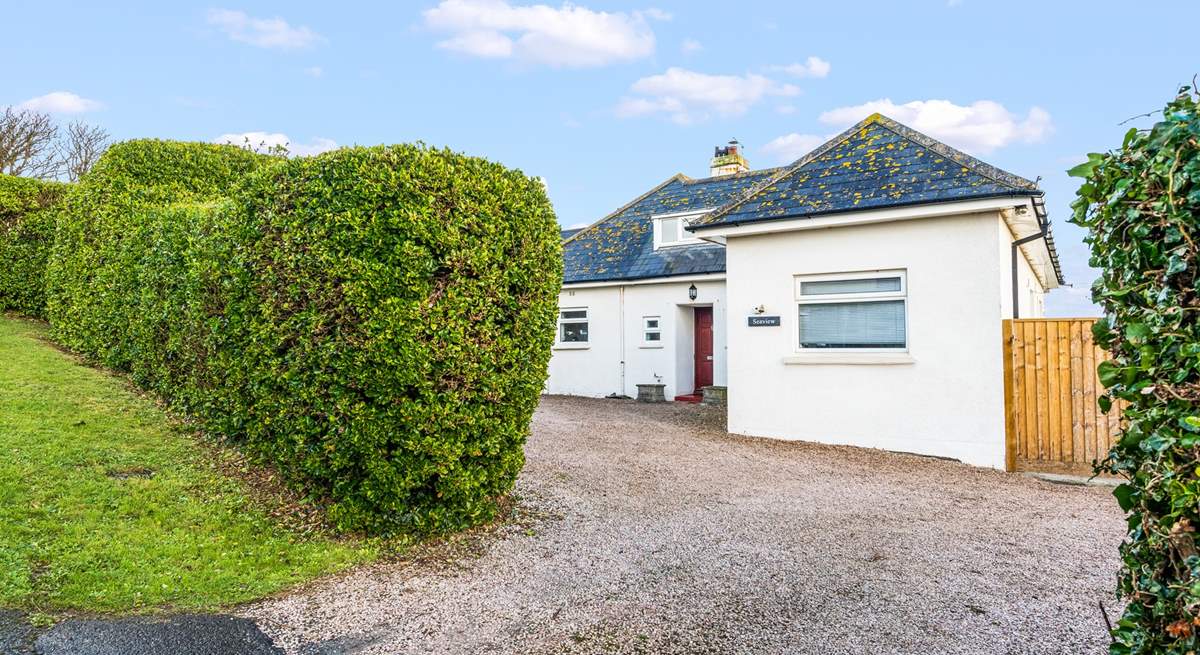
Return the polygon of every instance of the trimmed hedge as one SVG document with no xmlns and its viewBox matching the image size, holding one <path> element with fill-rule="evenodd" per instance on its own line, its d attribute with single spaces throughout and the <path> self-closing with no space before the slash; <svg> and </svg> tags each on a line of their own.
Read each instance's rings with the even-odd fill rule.
<svg viewBox="0 0 1200 655">
<path fill-rule="evenodd" d="M 135 237 L 160 217 L 155 210 L 176 203 L 220 200 L 240 181 L 256 169 L 276 161 L 235 146 L 153 140 L 138 140 L 113 145 L 67 198 L 57 230 L 52 255 L 46 272 L 47 312 L 55 339 L 69 348 L 87 354 L 109 367 L 128 371 L 136 360 L 147 353 L 134 351 L 127 336 L 133 322 L 140 320 L 132 299 L 144 291 L 135 261 L 144 251 Z"/>
<path fill-rule="evenodd" d="M 523 445 L 545 376 L 555 325 L 562 261 L 556 220 L 539 182 L 489 161 L 414 145 L 343 149 L 315 157 L 283 160 L 202 144 L 135 142 L 113 146 L 72 196 L 51 267 L 51 323 L 63 342 L 131 373 L 138 383 L 161 393 L 212 433 L 234 439 L 331 504 L 331 516 L 342 529 L 381 533 L 455 530 L 493 517 L 496 497 L 509 490 L 523 464 Z M 163 153 L 177 168 L 163 174 Z"/>
<path fill-rule="evenodd" d="M 1074 203 L 1073 222 L 1088 229 L 1092 265 L 1104 271 L 1093 287 L 1093 298 L 1104 307 L 1105 315 L 1094 327 L 1097 342 L 1114 354 L 1111 360 L 1100 365 L 1099 377 L 1108 390 L 1099 403 L 1108 412 L 1117 398 L 1125 401 L 1123 434 L 1098 468 L 1127 478 L 1113 493 L 1128 516 L 1128 534 L 1120 550 L 1123 562 L 1117 589 L 1127 602 L 1123 616 L 1112 632 L 1111 654 L 1193 654 L 1200 648 L 1200 545 L 1195 534 L 1200 525 L 1200 249 L 1200 98 L 1187 86 L 1163 109 L 1162 118 L 1149 131 L 1129 130 L 1119 151 L 1089 155 L 1089 160 L 1069 172 L 1085 179 Z"/>
<path fill-rule="evenodd" d="M 44 316 L 45 302 L 44 273 L 54 234 L 56 208 L 69 188 L 66 184 L 28 178 L 0 175 L 0 311 L 13 311 L 36 317 Z"/>
</svg>

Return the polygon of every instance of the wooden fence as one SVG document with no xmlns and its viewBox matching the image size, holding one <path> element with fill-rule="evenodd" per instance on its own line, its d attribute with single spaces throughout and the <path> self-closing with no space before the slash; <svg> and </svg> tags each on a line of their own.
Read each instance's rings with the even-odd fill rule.
<svg viewBox="0 0 1200 655">
<path fill-rule="evenodd" d="M 1119 434 L 1120 406 L 1114 406 L 1107 415 L 1100 411 L 1095 399 L 1104 392 L 1096 373 L 1097 365 L 1108 358 L 1108 353 L 1093 343 L 1091 327 L 1097 318 L 1080 319 L 1021 319 L 1004 321 L 1004 381 L 1006 402 L 1007 469 L 1090 475 L 1093 460 L 1103 459 Z"/>
</svg>

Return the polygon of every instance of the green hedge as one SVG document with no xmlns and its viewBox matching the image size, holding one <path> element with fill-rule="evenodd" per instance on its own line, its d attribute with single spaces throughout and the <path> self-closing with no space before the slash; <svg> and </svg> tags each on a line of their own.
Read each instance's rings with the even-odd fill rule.
<svg viewBox="0 0 1200 655">
<path fill-rule="evenodd" d="M 44 273 L 54 234 L 56 209 L 69 186 L 65 184 L 5 175 L 0 175 L 0 311 L 13 311 L 36 317 L 43 316 L 45 306 Z"/>
<path fill-rule="evenodd" d="M 55 339 L 73 350 L 89 354 L 108 367 L 126 370 L 144 353 L 136 352 L 127 336 L 132 323 L 140 319 L 131 300 L 143 291 L 135 260 L 144 252 L 134 237 L 157 219 L 156 209 L 183 202 L 203 202 L 221 199 L 253 170 L 273 164 L 276 160 L 234 146 L 138 139 L 112 146 L 68 197 L 57 229 L 51 259 L 46 270 L 47 312 Z"/>
<path fill-rule="evenodd" d="M 1200 250 L 1200 110 L 1191 89 L 1186 88 L 1164 108 L 1162 118 L 1149 131 L 1129 130 L 1119 151 L 1093 155 L 1070 174 L 1085 178 L 1074 204 L 1073 222 L 1088 229 L 1093 265 L 1104 272 L 1093 288 L 1093 298 L 1105 308 L 1105 318 L 1095 324 L 1096 341 L 1113 353 L 1112 359 L 1099 367 L 1099 377 L 1108 389 L 1100 404 L 1108 412 L 1115 398 L 1125 400 L 1124 430 L 1100 468 L 1128 478 L 1113 492 L 1128 517 L 1128 535 L 1121 547 L 1123 567 L 1119 575 L 1119 591 L 1127 603 L 1123 617 L 1114 628 L 1111 654 L 1190 654 L 1200 649 L 1200 555 L 1195 533 L 1200 524 Z"/>
<path fill-rule="evenodd" d="M 50 268 L 52 326 L 62 342 L 132 374 L 137 383 L 160 392 L 212 433 L 236 440 L 330 503 L 331 515 L 341 527 L 378 533 L 451 530 L 489 519 L 523 465 L 523 445 L 546 374 L 561 276 L 560 246 L 555 217 L 539 182 L 479 158 L 412 145 L 344 149 L 310 158 L 282 160 L 204 144 L 137 142 L 113 146 L 71 197 Z"/>
</svg>

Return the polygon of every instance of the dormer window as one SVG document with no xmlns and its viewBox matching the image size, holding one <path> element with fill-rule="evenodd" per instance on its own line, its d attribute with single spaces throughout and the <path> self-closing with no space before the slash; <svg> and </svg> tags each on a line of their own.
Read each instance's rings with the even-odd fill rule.
<svg viewBox="0 0 1200 655">
<path fill-rule="evenodd" d="M 685 229 L 689 222 L 706 214 L 709 210 L 699 211 L 666 214 L 652 217 L 654 233 L 654 245 L 655 249 L 696 244 L 703 242 Z"/>
</svg>

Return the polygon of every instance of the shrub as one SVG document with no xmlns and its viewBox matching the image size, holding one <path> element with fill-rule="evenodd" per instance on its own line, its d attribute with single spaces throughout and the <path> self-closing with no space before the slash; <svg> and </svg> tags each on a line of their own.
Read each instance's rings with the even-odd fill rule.
<svg viewBox="0 0 1200 655">
<path fill-rule="evenodd" d="M 111 146 L 66 201 L 47 271 L 47 312 L 54 338 L 71 349 L 86 353 L 112 368 L 128 370 L 136 356 L 127 337 L 130 322 L 139 319 L 130 299 L 143 291 L 132 260 L 143 253 L 135 237 L 158 217 L 155 210 L 174 203 L 201 202 L 223 198 L 238 181 L 257 168 L 276 160 L 234 146 L 139 139 Z"/>
<path fill-rule="evenodd" d="M 1108 412 L 1115 398 L 1126 401 L 1123 433 L 1100 468 L 1128 478 L 1113 492 L 1129 518 L 1127 538 L 1121 547 L 1123 566 L 1119 576 L 1119 593 L 1128 601 L 1124 616 L 1113 631 L 1112 654 L 1193 653 L 1200 645 L 1200 555 L 1194 533 L 1200 522 L 1200 351 L 1200 265 L 1196 243 L 1200 236 L 1200 110 L 1188 87 L 1163 110 L 1163 118 L 1148 131 L 1130 130 L 1116 153 L 1088 155 L 1090 160 L 1069 172 L 1086 180 L 1079 189 L 1072 221 L 1088 229 L 1092 264 L 1104 272 L 1093 288 L 1093 298 L 1104 307 L 1106 316 L 1095 326 L 1096 341 L 1112 352 L 1114 358 L 1100 366 L 1099 376 L 1108 389 L 1100 404 Z"/>
<path fill-rule="evenodd" d="M 44 315 L 45 298 L 44 283 L 45 266 L 53 239 L 56 209 L 69 186 L 61 183 L 4 175 L 0 175 L 0 311 L 13 311 L 36 317 Z"/>
<path fill-rule="evenodd" d="M 331 517 L 343 528 L 377 532 L 454 530 L 492 517 L 495 497 L 509 490 L 523 464 L 523 445 L 545 376 L 554 329 L 562 260 L 555 218 L 539 182 L 489 161 L 419 146 L 352 148 L 300 159 L 230 156 L 220 165 L 186 169 L 207 180 L 147 191 L 134 162 L 150 161 L 142 149 L 214 147 L 143 142 L 116 146 L 81 185 L 79 201 L 71 203 L 56 247 L 54 329 L 70 344 L 132 373 L 137 383 L 160 392 L 214 434 L 234 439 L 331 503 Z M 208 173 L 231 181 L 222 200 Z M 207 149 L 193 160 L 230 155 Z"/>
</svg>

